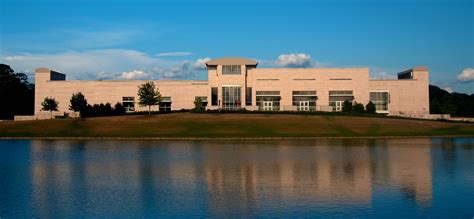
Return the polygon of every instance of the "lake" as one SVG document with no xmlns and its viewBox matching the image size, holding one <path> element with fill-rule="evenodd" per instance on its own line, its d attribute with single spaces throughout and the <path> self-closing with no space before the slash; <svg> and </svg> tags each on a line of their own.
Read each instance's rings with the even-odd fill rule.
<svg viewBox="0 0 474 219">
<path fill-rule="evenodd" d="M 41 218 L 126 217 L 361 217 L 389 217 L 474 218 L 474 138 L 401 138 L 397 139 L 272 140 L 212 141 L 62 140 L 0 140 L 0 218 L 14 218 L 37 217 Z"/>
</svg>

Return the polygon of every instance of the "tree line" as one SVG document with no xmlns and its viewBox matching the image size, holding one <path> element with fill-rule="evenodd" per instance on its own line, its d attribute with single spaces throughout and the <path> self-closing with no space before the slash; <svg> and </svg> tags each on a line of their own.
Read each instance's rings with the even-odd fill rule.
<svg viewBox="0 0 474 219">
<path fill-rule="evenodd" d="M 34 84 L 28 82 L 28 78 L 26 74 L 22 73 L 15 73 L 13 69 L 9 66 L 4 64 L 0 64 L 0 95 L 1 99 L 0 110 L 0 120 L 13 119 L 14 115 L 34 115 Z"/>
<path fill-rule="evenodd" d="M 474 117 L 474 94 L 469 95 L 467 94 L 454 92 L 450 93 L 434 85 L 429 85 L 430 113 L 433 114 L 451 114 L 451 116 L 464 117 Z"/>
</svg>

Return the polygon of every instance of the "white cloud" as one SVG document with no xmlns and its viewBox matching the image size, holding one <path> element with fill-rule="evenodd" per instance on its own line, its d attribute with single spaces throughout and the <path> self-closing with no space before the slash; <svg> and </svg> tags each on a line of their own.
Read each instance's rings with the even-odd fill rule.
<svg viewBox="0 0 474 219">
<path fill-rule="evenodd" d="M 132 70 L 134 71 L 124 72 L 122 73 L 117 77 L 114 78 L 116 79 L 135 80 L 138 79 L 149 79 L 151 78 L 151 74 L 142 70 Z"/>
<path fill-rule="evenodd" d="M 303 68 L 308 67 L 312 67 L 316 65 L 316 62 L 312 60 L 310 55 L 302 53 L 297 53 L 299 54 L 281 54 L 276 62 L 277 66 L 288 67 L 301 67 Z"/>
<path fill-rule="evenodd" d="M 452 91 L 454 90 L 450 87 L 444 87 L 443 89 L 450 93 L 454 92 Z"/>
<path fill-rule="evenodd" d="M 204 72 L 203 63 L 210 58 L 204 58 L 191 61 L 187 60 L 180 61 L 164 60 L 136 50 L 114 49 L 106 49 L 102 50 L 68 51 L 68 52 L 49 54 L 18 54 L 0 57 L 0 62 L 10 65 L 16 72 L 32 72 L 39 67 L 46 67 L 66 74 L 68 79 L 88 79 L 92 80 L 101 79 L 158 79 L 162 78 L 173 79 L 188 79 L 195 77 Z"/>
<path fill-rule="evenodd" d="M 165 53 L 159 53 L 155 56 L 162 57 L 167 57 L 182 56 L 189 56 L 193 54 L 190 52 L 167 52 Z"/>
<path fill-rule="evenodd" d="M 474 81 L 474 68 L 465 68 L 462 73 L 457 76 L 457 80 L 461 82 L 470 82 Z"/>
<path fill-rule="evenodd" d="M 211 59 L 208 57 L 205 58 L 197 59 L 192 65 L 194 69 L 206 69 L 206 62 L 210 61 Z"/>
</svg>

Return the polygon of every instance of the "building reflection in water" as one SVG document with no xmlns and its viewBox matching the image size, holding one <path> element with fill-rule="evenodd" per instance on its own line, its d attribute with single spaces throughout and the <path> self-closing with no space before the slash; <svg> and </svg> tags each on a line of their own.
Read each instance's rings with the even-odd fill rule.
<svg viewBox="0 0 474 219">
<path fill-rule="evenodd" d="M 224 142 L 179 142 L 115 141 L 32 141 L 31 149 L 33 190 L 32 198 L 39 217 L 51 217 L 60 208 L 60 216 L 93 216 L 102 212 L 116 212 L 110 216 L 143 215 L 163 215 L 178 210 L 186 214 L 219 216 L 230 212 L 250 214 L 280 205 L 282 211 L 306 208 L 312 208 L 330 212 L 343 208 L 370 208 L 376 198 L 387 196 L 398 196 L 423 208 L 431 206 L 432 194 L 432 164 L 429 139 L 385 139 L 381 140 L 332 140 L 249 142 L 228 143 Z M 295 209 L 284 209 L 285 205 Z"/>
</svg>

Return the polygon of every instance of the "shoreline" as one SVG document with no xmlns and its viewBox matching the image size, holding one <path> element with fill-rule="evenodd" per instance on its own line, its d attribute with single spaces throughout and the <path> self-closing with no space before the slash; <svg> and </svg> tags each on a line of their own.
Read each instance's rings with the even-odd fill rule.
<svg viewBox="0 0 474 219">
<path fill-rule="evenodd" d="M 152 140 L 175 141 L 205 140 L 327 140 L 350 139 L 383 139 L 420 138 L 474 138 L 474 135 L 432 135 L 434 136 L 426 135 L 421 135 L 417 136 L 329 136 L 307 137 L 218 137 L 214 138 L 210 137 L 0 137 L 0 140 Z"/>
</svg>

